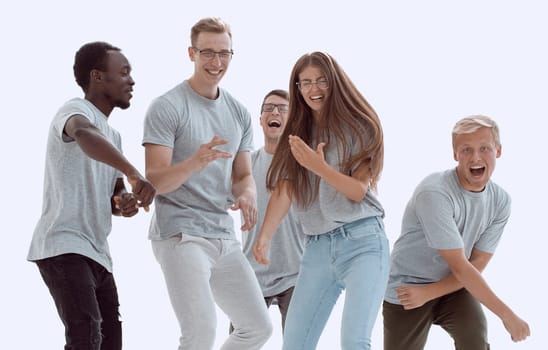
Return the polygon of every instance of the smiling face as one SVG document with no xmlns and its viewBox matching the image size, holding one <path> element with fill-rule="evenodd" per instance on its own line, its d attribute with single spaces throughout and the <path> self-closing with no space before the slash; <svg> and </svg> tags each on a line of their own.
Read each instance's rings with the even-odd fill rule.
<svg viewBox="0 0 548 350">
<path fill-rule="evenodd" d="M 110 50 L 107 55 L 107 71 L 102 72 L 103 76 L 102 84 L 103 86 L 103 92 L 105 99 L 109 101 L 112 107 L 118 107 L 122 109 L 127 109 L 130 105 L 130 100 L 132 96 L 134 81 L 131 76 L 131 67 L 126 57 L 120 51 Z"/>
<path fill-rule="evenodd" d="M 265 143 L 277 143 L 287 123 L 288 115 L 287 108 L 289 101 L 277 95 L 270 95 L 264 100 L 262 111 L 260 118 L 260 124 L 263 130 L 265 139 Z M 265 111 L 264 105 L 279 105 L 271 111 Z M 278 106 L 282 104 L 282 107 Z"/>
<path fill-rule="evenodd" d="M 308 65 L 298 75 L 299 89 L 302 96 L 307 105 L 310 107 L 316 117 L 323 107 L 329 94 L 329 89 L 327 79 L 321 69 L 315 66 Z"/>
<path fill-rule="evenodd" d="M 462 187 L 468 191 L 477 192 L 482 191 L 489 180 L 495 168 L 496 160 L 501 154 L 501 144 L 497 146 L 491 128 L 486 127 L 482 127 L 474 132 L 470 133 L 456 135 L 454 141 L 454 158 L 458 163 L 456 170 L 459 181 Z"/>
<path fill-rule="evenodd" d="M 190 59 L 195 63 L 194 76 L 197 83 L 205 87 L 216 87 L 226 72 L 231 61 L 231 55 L 227 56 L 218 54 L 219 53 L 230 52 L 232 48 L 232 42 L 229 34 L 225 32 L 221 33 L 209 32 L 205 31 L 199 33 L 196 39 L 195 46 L 188 49 Z M 211 59 L 206 53 L 211 51 L 216 52 Z"/>
</svg>

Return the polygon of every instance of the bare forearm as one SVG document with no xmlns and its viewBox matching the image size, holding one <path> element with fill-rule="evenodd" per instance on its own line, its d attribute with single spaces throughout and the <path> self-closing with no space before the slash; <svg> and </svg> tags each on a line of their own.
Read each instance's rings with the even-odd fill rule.
<svg viewBox="0 0 548 350">
<path fill-rule="evenodd" d="M 157 194 L 163 194 L 171 192 L 177 189 L 185 183 L 195 172 L 200 170 L 194 166 L 191 159 L 188 159 L 179 163 L 161 168 L 147 169 L 146 176 L 155 187 L 157 191 Z"/>
<path fill-rule="evenodd" d="M 514 313 L 505 303 L 503 303 L 491 289 L 481 275 L 479 271 L 472 267 L 469 267 L 464 269 L 453 271 L 455 279 L 461 284 L 479 301 L 500 318 L 504 320 Z"/>
<path fill-rule="evenodd" d="M 437 282 L 426 285 L 424 285 L 425 290 L 430 300 L 452 293 L 464 287 L 462 283 L 458 281 L 452 273 L 441 280 Z M 493 254 L 484 252 L 474 249 L 471 256 L 470 260 L 470 264 L 481 274 L 487 265 L 491 258 Z"/>
<path fill-rule="evenodd" d="M 238 179 L 234 179 L 232 186 L 232 193 L 235 198 L 237 198 L 243 195 L 251 196 L 251 198 L 257 198 L 256 185 L 253 177 L 250 173 Z"/>
<path fill-rule="evenodd" d="M 279 225 L 288 212 L 291 205 L 291 201 L 284 189 L 277 189 L 271 196 L 268 203 L 263 222 L 259 235 L 260 237 L 265 238 L 269 240 L 273 237 Z"/>
<path fill-rule="evenodd" d="M 90 128 L 82 128 L 75 133 L 74 138 L 84 153 L 93 159 L 109 165 L 119 170 L 127 176 L 138 174 L 138 171 L 114 145 L 100 133 Z"/>
</svg>

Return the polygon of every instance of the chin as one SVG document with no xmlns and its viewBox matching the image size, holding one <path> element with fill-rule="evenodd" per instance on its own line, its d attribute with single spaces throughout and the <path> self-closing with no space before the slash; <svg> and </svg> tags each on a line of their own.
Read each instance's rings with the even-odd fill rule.
<svg viewBox="0 0 548 350">
<path fill-rule="evenodd" d="M 126 109 L 130 107 L 130 102 L 128 101 L 122 101 L 118 103 L 117 106 L 118 107 L 121 109 Z"/>
</svg>

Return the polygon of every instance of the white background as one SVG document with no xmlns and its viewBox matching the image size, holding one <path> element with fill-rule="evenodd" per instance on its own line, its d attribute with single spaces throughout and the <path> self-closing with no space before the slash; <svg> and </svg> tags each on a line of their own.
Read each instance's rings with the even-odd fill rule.
<svg viewBox="0 0 548 350">
<path fill-rule="evenodd" d="M 63 331 L 52 300 L 35 266 L 25 260 L 33 229 L 40 213 L 45 147 L 49 122 L 60 105 L 73 96 L 83 96 L 72 75 L 74 52 L 86 41 L 103 40 L 121 47 L 133 66 L 136 85 L 131 109 L 113 111 L 109 122 L 122 133 L 126 156 L 144 171 L 143 149 L 140 145 L 143 117 L 151 100 L 192 74 L 193 66 L 186 55 L 191 25 L 204 16 L 221 16 L 232 25 L 235 56 L 221 85 L 247 105 L 254 118 L 255 146 L 260 147 L 263 141 L 258 119 L 263 94 L 274 88 L 288 88 L 289 73 L 297 58 L 307 51 L 321 50 L 332 53 L 377 111 L 384 125 L 386 156 L 379 194 L 386 211 L 387 232 L 392 244 L 398 236 L 402 211 L 416 184 L 429 173 L 454 167 L 449 133 L 454 123 L 462 116 L 481 113 L 493 117 L 501 126 L 503 152 L 493 179 L 513 195 L 513 213 L 498 249 L 484 275 L 494 291 L 531 325 L 532 335 L 527 341 L 513 345 L 499 319 L 486 309 L 492 349 L 547 349 L 545 289 L 546 199 L 546 149 L 548 73 L 547 36 L 548 30 L 547 11 L 542 1 L 360 1 L 295 1 L 172 1 L 4 1 L 0 6 L 1 109 L 4 135 L 1 139 L 3 243 L 1 247 L 0 325 L 2 349 L 60 349 L 64 343 Z M 153 257 L 147 237 L 150 212 L 130 219 L 115 218 L 110 242 L 120 296 L 125 349 L 177 349 L 178 329 L 166 292 L 161 272 Z M 318 349 L 338 349 L 342 296 L 321 338 Z M 426 349 L 452 349 L 450 338 L 437 327 L 433 327 Z M 280 349 L 281 338 L 277 308 L 270 309 L 276 331 L 264 349 Z M 216 349 L 226 336 L 229 321 L 219 312 Z M 380 314 L 373 335 L 373 349 L 382 349 L 382 320 Z"/>
</svg>

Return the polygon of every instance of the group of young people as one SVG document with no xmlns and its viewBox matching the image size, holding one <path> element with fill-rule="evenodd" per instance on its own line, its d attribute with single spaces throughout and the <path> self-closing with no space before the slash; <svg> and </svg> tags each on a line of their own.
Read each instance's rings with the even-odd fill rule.
<svg viewBox="0 0 548 350">
<path fill-rule="evenodd" d="M 510 214 L 510 196 L 489 178 L 502 151 L 497 123 L 485 116 L 469 116 L 458 121 L 453 130 L 454 168 L 427 176 L 417 187 L 405 210 L 400 234 L 391 254 L 383 223 L 384 209 L 375 194 L 383 166 L 383 132 L 379 116 L 333 57 L 323 52 L 304 53 L 296 62 L 289 78 L 289 90 L 273 89 L 262 101 L 260 121 L 266 143 L 258 151 L 253 148 L 252 118 L 247 108 L 219 85 L 232 60 L 232 35 L 229 25 L 220 18 L 202 18 L 192 27 L 187 57 L 195 65 L 192 76 L 152 101 L 144 117 L 145 177 L 122 155 L 120 134 L 108 125 L 108 116 L 115 107 L 129 108 L 132 91 L 131 65 L 119 49 L 103 41 L 82 45 L 75 57 L 74 74 L 85 95 L 63 104 L 51 124 L 47 147 L 43 210 L 31 243 L 28 260 L 35 262 L 54 300 L 65 329 L 66 349 L 122 349 L 122 338 L 118 299 L 107 240 L 113 215 L 132 217 L 155 202 L 149 232 L 153 254 L 161 267 L 172 306 L 180 326 L 179 350 L 213 349 L 215 336 L 217 305 L 232 322 L 222 350 L 260 349 L 271 336 L 272 326 L 267 307 L 274 304 L 280 308 L 283 333 L 283 350 L 315 349 L 337 299 L 345 291 L 341 330 L 341 349 L 370 349 L 372 330 L 382 304 L 385 350 L 423 349 L 431 324 L 441 325 L 454 339 L 456 349 L 488 349 L 487 327 L 481 303 L 501 318 L 513 341 L 523 340 L 530 334 L 529 325 L 500 300 L 480 275 L 494 252 Z M 242 242 L 238 239 L 230 210 L 240 210 Z M 124 175 L 132 187 L 129 193 L 124 186 Z"/>
</svg>

